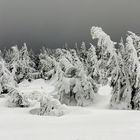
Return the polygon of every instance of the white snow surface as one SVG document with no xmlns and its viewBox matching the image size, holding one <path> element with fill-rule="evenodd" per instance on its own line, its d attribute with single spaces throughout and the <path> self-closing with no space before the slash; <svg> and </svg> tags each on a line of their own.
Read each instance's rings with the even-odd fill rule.
<svg viewBox="0 0 140 140">
<path fill-rule="evenodd" d="M 140 111 L 116 110 L 112 110 L 108 109 L 108 105 L 110 98 L 110 93 L 111 87 L 106 86 L 99 89 L 99 95 L 95 101 L 94 105 L 89 107 L 68 107 L 69 112 L 63 116 L 59 117 L 51 116 L 42 116 L 34 115 L 30 114 L 30 111 L 38 106 L 38 105 L 27 108 L 9 108 L 5 106 L 6 98 L 0 98 L 0 140 L 140 140 Z M 24 92 L 28 93 L 34 91 L 38 91 L 45 90 L 49 94 L 56 94 L 56 92 L 52 82 L 46 82 L 40 79 L 29 83 L 25 81 L 19 85 L 19 89 Z"/>
</svg>

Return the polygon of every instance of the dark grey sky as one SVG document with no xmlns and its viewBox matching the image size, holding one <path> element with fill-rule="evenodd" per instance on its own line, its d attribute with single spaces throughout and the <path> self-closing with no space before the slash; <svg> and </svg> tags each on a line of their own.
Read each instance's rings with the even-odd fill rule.
<svg viewBox="0 0 140 140">
<path fill-rule="evenodd" d="M 77 42 L 86 41 L 87 43 L 91 43 L 90 29 L 92 25 L 101 26 L 104 30 L 106 32 L 111 35 L 111 36 L 114 41 L 118 41 L 121 35 L 125 33 L 128 29 L 140 35 L 140 0 L 0 0 L 0 49 L 11 46 L 17 44 L 21 45 L 23 42 L 27 42 L 27 46 L 34 48 L 34 50 L 38 50 L 44 45 L 48 47 L 53 48 L 60 47 L 66 42 L 72 47 L 76 41 Z"/>
</svg>

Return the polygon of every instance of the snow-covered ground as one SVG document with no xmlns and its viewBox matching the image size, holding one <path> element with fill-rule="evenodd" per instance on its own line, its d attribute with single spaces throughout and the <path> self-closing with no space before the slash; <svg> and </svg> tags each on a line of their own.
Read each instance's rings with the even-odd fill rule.
<svg viewBox="0 0 140 140">
<path fill-rule="evenodd" d="M 30 110 L 35 109 L 35 105 L 29 108 L 9 108 L 5 106 L 5 98 L 0 98 L 0 140 L 140 140 L 140 111 L 111 110 L 108 109 L 108 104 L 110 97 L 110 89 L 107 85 L 106 87 L 102 87 L 99 91 L 100 96 L 96 99 L 97 103 L 93 106 L 83 108 L 81 107 L 68 107 L 69 112 L 63 116 L 59 117 L 49 116 L 42 116 L 34 115 L 30 114 Z M 20 84 L 20 90 L 28 93 L 32 91 L 45 90 L 49 95 L 56 92 L 52 82 L 46 82 L 42 80 L 36 80 L 30 84 L 27 82 Z"/>
</svg>

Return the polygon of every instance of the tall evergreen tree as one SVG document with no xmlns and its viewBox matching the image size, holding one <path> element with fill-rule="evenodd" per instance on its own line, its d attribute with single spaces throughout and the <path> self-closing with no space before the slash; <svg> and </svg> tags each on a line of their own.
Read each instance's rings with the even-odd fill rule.
<svg viewBox="0 0 140 140">
<path fill-rule="evenodd" d="M 14 82 L 13 76 L 6 66 L 6 64 L 1 55 L 1 50 L 0 52 L 0 93 L 7 93 L 9 89 L 9 87 L 15 87 L 16 85 L 15 80 Z"/>
<path fill-rule="evenodd" d="M 92 27 L 91 32 L 92 38 L 94 39 L 98 39 L 97 47 L 99 47 L 101 52 L 98 52 L 99 55 L 100 53 L 99 61 L 100 77 L 101 75 L 102 79 L 107 79 L 105 78 L 111 77 L 112 95 L 111 101 L 110 103 L 112 107 L 117 108 L 121 108 L 125 109 L 130 108 L 131 94 L 131 87 L 128 77 L 127 69 L 123 60 L 122 58 L 121 60 L 121 55 L 117 53 L 115 46 L 116 43 L 111 40 L 109 35 L 106 34 L 101 28 L 97 27 Z"/>
</svg>

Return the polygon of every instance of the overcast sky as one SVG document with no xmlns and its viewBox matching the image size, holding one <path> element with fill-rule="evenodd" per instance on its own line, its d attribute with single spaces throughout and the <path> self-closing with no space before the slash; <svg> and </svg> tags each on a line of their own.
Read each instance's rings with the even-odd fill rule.
<svg viewBox="0 0 140 140">
<path fill-rule="evenodd" d="M 44 45 L 51 48 L 61 47 L 66 41 L 71 48 L 75 42 L 81 43 L 79 42 L 84 41 L 87 43 L 91 43 L 90 29 L 92 25 L 101 26 L 104 30 L 106 32 L 111 35 L 112 39 L 116 41 L 120 40 L 120 36 L 126 33 L 127 30 L 130 30 L 140 35 L 140 0 L 0 0 L 0 49 L 7 47 L 7 48 L 13 45 L 17 44 L 21 45 L 23 42 L 27 42 L 27 45 L 37 51 Z"/>
</svg>

